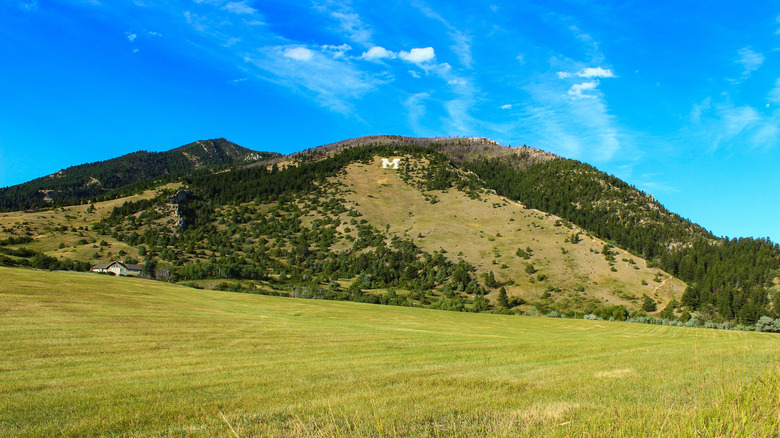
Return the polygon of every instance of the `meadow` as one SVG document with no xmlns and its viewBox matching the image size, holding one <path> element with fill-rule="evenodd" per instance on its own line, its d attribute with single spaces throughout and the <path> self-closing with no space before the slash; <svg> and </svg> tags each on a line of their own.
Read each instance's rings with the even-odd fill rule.
<svg viewBox="0 0 780 438">
<path fill-rule="evenodd" d="M 780 336 L 775 334 L 669 327 L 612 322 L 461 313 L 400 307 L 274 297 L 194 289 L 152 281 L 82 273 L 44 272 L 15 268 L 0 269 L 0 436 L 361 436 L 777 436 L 780 429 Z"/>
</svg>

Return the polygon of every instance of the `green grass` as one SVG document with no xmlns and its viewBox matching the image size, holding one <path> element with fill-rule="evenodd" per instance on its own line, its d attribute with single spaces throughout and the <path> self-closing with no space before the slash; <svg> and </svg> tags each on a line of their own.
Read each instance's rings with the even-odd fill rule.
<svg viewBox="0 0 780 438">
<path fill-rule="evenodd" d="M 283 298 L 191 289 L 143 280 L 74 273 L 54 273 L 0 267 L 0 436 L 234 436 L 231 427 L 242 436 L 778 436 L 780 339 L 777 335 L 574 320 L 447 312 L 420 309 Z"/>
</svg>

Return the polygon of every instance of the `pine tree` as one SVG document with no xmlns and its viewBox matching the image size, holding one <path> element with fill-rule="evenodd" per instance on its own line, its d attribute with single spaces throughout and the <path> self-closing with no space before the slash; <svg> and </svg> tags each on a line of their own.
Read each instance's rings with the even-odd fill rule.
<svg viewBox="0 0 780 438">
<path fill-rule="evenodd" d="M 509 307 L 509 302 L 507 293 L 506 288 L 502 286 L 500 289 L 498 297 L 498 303 L 500 307 L 504 309 L 508 309 Z"/>
</svg>

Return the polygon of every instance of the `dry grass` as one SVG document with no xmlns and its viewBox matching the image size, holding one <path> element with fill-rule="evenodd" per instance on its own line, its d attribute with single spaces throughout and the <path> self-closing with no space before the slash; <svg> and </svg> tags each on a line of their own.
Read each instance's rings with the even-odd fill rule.
<svg viewBox="0 0 780 438">
<path fill-rule="evenodd" d="M 137 257 L 137 249 L 108 236 L 102 236 L 90 230 L 92 226 L 111 213 L 114 208 L 128 202 L 153 198 L 165 189 L 176 189 L 180 187 L 180 183 L 171 183 L 138 195 L 95 203 L 95 210 L 88 213 L 89 205 L 80 205 L 29 212 L 23 211 L 0 213 L 0 239 L 25 235 L 32 237 L 34 241 L 21 246 L 58 258 L 62 257 L 78 260 L 95 262 L 116 260 L 120 250 Z M 65 232 L 55 229 L 63 225 L 68 226 Z M 99 242 L 106 241 L 109 246 L 100 248 Z M 100 258 L 94 260 L 93 256 L 96 252 L 100 252 Z M 88 244 L 77 244 L 84 239 Z"/>
<path fill-rule="evenodd" d="M 0 267 L 0 436 L 361 436 L 776 436 L 778 431 L 778 335 L 573 320 L 475 314 L 203 291 L 143 280 L 74 273 L 54 273 Z"/>
<path fill-rule="evenodd" d="M 550 285 L 564 290 L 554 298 L 581 302 L 592 298 L 609 305 L 620 304 L 635 309 L 642 305 L 642 294 L 648 294 L 658 302 L 659 311 L 673 298 L 679 299 L 686 285 L 675 278 L 662 283 L 654 281 L 657 275 L 667 280 L 670 276 L 657 268 L 648 268 L 644 260 L 620 250 L 616 256 L 615 273 L 601 252 L 605 242 L 588 236 L 581 229 L 555 225 L 559 218 L 491 194 L 482 196 L 483 200 L 475 200 L 454 189 L 445 192 L 437 191 L 438 203 L 427 202 L 419 191 L 402 181 L 397 170 L 383 169 L 377 157 L 372 165 L 352 164 L 343 180 L 353 192 L 346 197 L 369 221 L 383 231 L 388 224 L 390 232 L 415 238 L 418 244 L 428 252 L 444 248 L 452 259 L 460 254 L 481 272 L 493 271 L 499 282 L 514 281 L 516 286 L 506 286 L 509 294 L 536 300 Z M 525 260 L 515 255 L 518 248 L 533 250 L 533 258 Z M 565 242 L 567 237 L 578 231 L 582 233 L 582 241 L 576 244 Z M 524 269 L 531 262 L 539 273 L 530 276 Z M 547 275 L 547 280 L 536 281 L 537 274 Z M 576 292 L 578 284 L 585 288 L 584 292 Z M 633 264 L 622 260 L 635 260 Z"/>
</svg>

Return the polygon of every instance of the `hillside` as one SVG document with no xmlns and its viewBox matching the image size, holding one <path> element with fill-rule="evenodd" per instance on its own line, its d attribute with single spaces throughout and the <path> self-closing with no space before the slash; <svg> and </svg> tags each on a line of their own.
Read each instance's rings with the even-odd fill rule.
<svg viewBox="0 0 780 438">
<path fill-rule="evenodd" d="M 659 310 L 682 295 L 685 284 L 656 268 L 648 267 L 646 261 L 616 248 L 612 261 L 601 252 L 607 242 L 588 235 L 586 231 L 554 216 L 488 192 L 476 199 L 459 190 L 421 191 L 408 175 L 415 173 L 411 168 L 398 171 L 382 168 L 378 157 L 368 164 L 354 164 L 347 167 L 345 175 L 339 179 L 349 190 L 347 205 L 360 212 L 368 222 L 395 235 L 410 237 L 425 251 L 432 252 L 443 249 L 446 254 L 461 256 L 475 266 L 478 278 L 490 275 L 513 296 L 545 304 L 539 307 L 582 311 L 601 304 L 622 305 L 635 311 L 642 305 L 645 294 L 653 299 Z M 498 301 L 498 288 L 493 288 L 488 296 L 492 302 Z M 404 162 L 414 166 L 414 160 L 401 157 Z"/>
<path fill-rule="evenodd" d="M 123 258 L 146 260 L 146 276 L 205 288 L 458 310 L 596 317 L 606 319 L 645 318 L 645 312 L 669 323 L 688 323 L 732 328 L 736 322 L 752 328 L 761 317 L 778 318 L 780 247 L 766 240 L 723 240 L 665 209 L 650 196 L 590 166 L 526 147 L 510 148 L 485 139 L 412 139 L 388 135 L 349 140 L 218 172 L 194 172 L 176 178 L 176 184 L 104 207 L 100 204 L 31 213 L 0 214 L 0 247 L 6 264 L 27 264 L 40 267 L 60 266 L 55 261 L 106 262 Z M 186 188 L 191 195 L 177 204 L 168 200 L 175 188 Z M 380 157 L 401 159 L 399 169 L 382 169 Z M 29 260 L 31 249 L 54 259 Z"/>
<path fill-rule="evenodd" d="M 212 140 L 203 140 L 192 143 L 164 152 L 154 152 L 140 151 L 104 161 L 96 162 L 69 167 L 56 173 L 21 184 L 0 189 L 0 211 L 5 211 L 66 205 L 97 198 L 125 196 L 148 186 L 150 182 L 160 178 L 170 179 L 198 169 L 223 166 L 269 158 L 280 154 L 268 152 L 256 152 L 240 146 L 225 139 L 221 138 Z"/>
<path fill-rule="evenodd" d="M 462 436 L 771 436 L 777 434 L 779 401 L 776 335 L 576 320 L 442 312 L 422 309 L 283 298 L 197 290 L 152 281 L 73 273 L 51 273 L 15 268 L 0 268 L 0 429 L 2 436 L 259 436 Z"/>
</svg>

